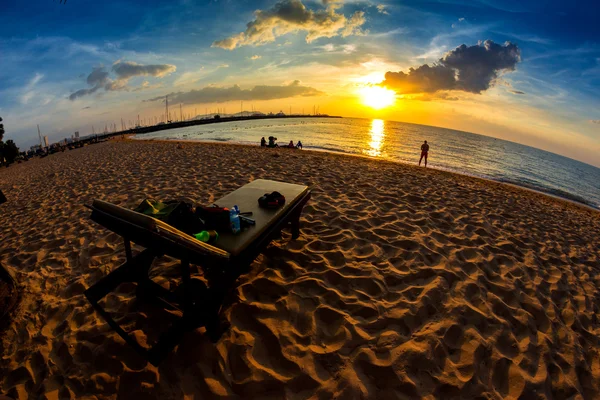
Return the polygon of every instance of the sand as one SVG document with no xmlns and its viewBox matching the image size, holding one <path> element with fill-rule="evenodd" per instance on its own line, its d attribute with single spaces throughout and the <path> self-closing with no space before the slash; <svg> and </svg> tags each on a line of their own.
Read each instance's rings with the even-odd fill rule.
<svg viewBox="0 0 600 400">
<path fill-rule="evenodd" d="M 2 337 L 0 364 L 0 393 L 16 398 L 203 398 L 377 399 L 414 398 L 556 398 L 591 399 L 600 397 L 600 253 L 600 213 L 515 187 L 430 169 L 341 155 L 279 149 L 271 150 L 224 144 L 185 144 L 128 141 L 103 143 L 0 169 L 0 186 L 10 201 L 0 207 L 0 262 L 15 273 L 24 294 L 14 319 Z M 85 205 L 98 198 L 133 207 L 148 196 L 164 199 L 186 198 L 205 205 L 257 177 L 312 185 L 313 197 L 303 214 L 300 239 L 291 242 L 287 232 L 257 259 L 228 302 L 223 317 L 231 326 L 214 345 L 201 328 L 186 335 L 180 346 L 157 368 L 145 362 L 114 333 L 85 300 L 82 292 L 125 260 L 121 238 L 89 220 Z M 135 335 L 144 341 L 158 328 L 151 308 L 135 300 L 128 286 L 109 296 L 104 306 L 136 330 Z M 162 259 L 151 272 L 156 281 L 169 286 L 177 274 L 175 260 Z"/>
</svg>

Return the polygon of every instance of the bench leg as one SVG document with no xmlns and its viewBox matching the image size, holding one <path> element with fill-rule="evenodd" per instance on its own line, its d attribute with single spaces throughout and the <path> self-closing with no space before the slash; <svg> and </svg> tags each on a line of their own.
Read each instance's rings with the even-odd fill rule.
<svg viewBox="0 0 600 400">
<path fill-rule="evenodd" d="M 127 261 L 131 261 L 133 257 L 132 256 L 131 242 L 130 241 L 128 238 L 124 238 L 124 248 L 125 246 L 126 257 Z"/>
<path fill-rule="evenodd" d="M 213 312 L 206 318 L 205 325 L 206 331 L 211 341 L 211 342 L 215 343 L 219 340 L 222 335 L 223 331 L 221 328 L 221 326 L 218 312 Z"/>
<path fill-rule="evenodd" d="M 292 239 L 297 239 L 300 235 L 300 219 L 302 211 L 302 208 L 298 208 L 300 209 L 292 215 L 291 218 L 291 227 Z"/>
<path fill-rule="evenodd" d="M 291 220 L 290 221 L 291 227 L 292 239 L 297 239 L 300 234 L 300 218 L 304 207 L 311 197 L 310 192 L 301 200 L 294 212 L 290 216 Z"/>
<path fill-rule="evenodd" d="M 96 303 L 122 283 L 127 282 L 137 282 L 147 278 L 147 274 L 150 267 L 155 256 L 150 250 L 145 250 L 140 253 L 104 277 L 85 291 L 84 294 L 92 304 Z"/>
</svg>

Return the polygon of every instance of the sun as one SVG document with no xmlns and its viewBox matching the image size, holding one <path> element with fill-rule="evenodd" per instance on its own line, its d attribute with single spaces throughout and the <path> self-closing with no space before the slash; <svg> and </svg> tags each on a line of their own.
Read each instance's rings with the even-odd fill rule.
<svg viewBox="0 0 600 400">
<path fill-rule="evenodd" d="M 390 106 L 394 104 L 396 99 L 396 93 L 393 91 L 382 87 L 376 86 L 369 86 L 358 90 L 363 104 L 377 110 Z"/>
</svg>

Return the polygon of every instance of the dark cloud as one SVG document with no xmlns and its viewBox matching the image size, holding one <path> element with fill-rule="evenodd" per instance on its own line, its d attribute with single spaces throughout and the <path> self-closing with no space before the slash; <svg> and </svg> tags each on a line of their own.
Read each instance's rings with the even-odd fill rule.
<svg viewBox="0 0 600 400">
<path fill-rule="evenodd" d="M 76 91 L 69 95 L 69 100 L 74 100 L 80 97 L 86 96 L 87 95 L 92 94 L 97 91 L 100 87 L 93 87 L 95 88 L 85 89 L 81 89 Z"/>
<path fill-rule="evenodd" d="M 454 96 L 450 95 L 449 92 L 437 92 L 435 93 L 424 93 L 413 95 L 409 95 L 408 99 L 410 100 L 429 101 L 440 100 L 453 101 L 457 101 L 461 98 Z"/>
<path fill-rule="evenodd" d="M 113 64 L 112 69 L 116 76 L 116 79 L 111 79 L 110 74 L 104 66 L 97 67 L 93 68 L 92 72 L 87 76 L 86 81 L 90 87 L 78 90 L 69 95 L 69 100 L 74 100 L 80 97 L 93 94 L 101 89 L 108 91 L 129 90 L 127 84 L 132 77 L 139 76 L 152 76 L 160 78 L 175 71 L 177 67 L 169 64 L 153 65 L 144 65 L 131 62 L 123 62 L 119 60 Z M 144 83 L 147 87 L 148 83 Z"/>
<path fill-rule="evenodd" d="M 93 108 L 89 106 L 85 106 L 87 107 L 83 107 L 82 110 L 89 109 Z"/>
<path fill-rule="evenodd" d="M 361 26 L 365 23 L 364 11 L 356 11 L 349 19 L 342 14 L 335 11 L 341 6 L 341 1 L 323 1 L 327 9 L 314 11 L 306 8 L 301 0 L 281 0 L 270 9 L 255 11 L 255 19 L 249 22 L 245 31 L 222 40 L 216 41 L 211 46 L 232 50 L 239 46 L 252 45 L 260 45 L 272 42 L 279 36 L 298 31 L 305 31 L 307 43 L 322 37 L 333 37 L 339 35 L 344 37 L 356 34 L 362 34 Z"/>
<path fill-rule="evenodd" d="M 600 120 L 591 120 L 588 122 L 595 124 L 600 124 Z"/>
<path fill-rule="evenodd" d="M 110 82 L 109 73 L 105 71 L 104 67 L 97 67 L 87 76 L 86 82 L 91 86 L 100 86 Z"/>
<path fill-rule="evenodd" d="M 80 97 L 92 94 L 102 88 L 106 85 L 111 83 L 111 79 L 109 78 L 109 74 L 102 65 L 101 67 L 94 67 L 91 73 L 87 76 L 86 80 L 87 84 L 91 86 L 90 88 L 81 89 L 76 91 L 69 96 L 69 100 L 74 100 Z"/>
<path fill-rule="evenodd" d="M 525 94 L 525 92 L 517 90 L 511 89 L 509 90 L 507 90 L 511 93 L 521 95 Z"/>
<path fill-rule="evenodd" d="M 403 94 L 420 93 L 434 93 L 441 90 L 453 90 L 469 92 L 478 94 L 490 88 L 500 73 L 514 71 L 518 62 L 520 62 L 520 50 L 516 44 L 507 42 L 503 45 L 497 44 L 490 40 L 471 46 L 462 45 L 447 53 L 432 66 L 426 64 L 416 68 L 410 68 L 408 72 L 387 72 L 384 81 L 380 84 Z"/>
<path fill-rule="evenodd" d="M 176 66 L 170 64 L 148 65 L 144 65 L 133 62 L 127 62 L 118 61 L 113 65 L 112 69 L 120 80 L 127 80 L 135 76 L 147 76 L 162 77 L 176 71 Z"/>
<path fill-rule="evenodd" d="M 270 100 L 301 96 L 306 97 L 323 95 L 324 93 L 316 89 L 306 86 L 302 86 L 299 81 L 295 81 L 288 85 L 276 86 L 259 85 L 251 89 L 242 89 L 237 85 L 230 87 L 215 87 L 211 86 L 196 90 L 192 90 L 188 92 L 179 92 L 169 94 L 169 99 L 174 103 L 194 104 L 203 103 L 218 103 L 231 101 Z M 147 99 L 146 101 L 155 101 L 164 99 L 164 96 Z"/>
<path fill-rule="evenodd" d="M 385 80 L 382 84 L 403 94 L 418 93 L 433 93 L 439 90 L 448 90 L 456 88 L 456 74 L 454 70 L 443 65 L 435 65 L 431 66 L 425 64 L 416 68 L 410 68 L 408 73 L 402 72 L 387 72 L 385 76 Z"/>
</svg>

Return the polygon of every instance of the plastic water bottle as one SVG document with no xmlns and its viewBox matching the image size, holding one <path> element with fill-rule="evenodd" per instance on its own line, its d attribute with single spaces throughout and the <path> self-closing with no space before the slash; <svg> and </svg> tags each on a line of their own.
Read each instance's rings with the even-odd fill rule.
<svg viewBox="0 0 600 400">
<path fill-rule="evenodd" d="M 203 242 L 210 243 L 215 243 L 218 239 L 219 236 L 217 232 L 213 230 L 207 231 L 205 230 L 201 232 L 194 235 L 195 238 Z"/>
<path fill-rule="evenodd" d="M 234 208 L 230 209 L 230 225 L 232 233 L 236 234 L 240 232 L 241 228 L 240 219 L 238 213 L 235 209 L 238 206 L 234 206 Z"/>
<path fill-rule="evenodd" d="M 238 216 L 240 213 L 240 211 L 237 205 L 234 205 L 233 208 Z"/>
</svg>

